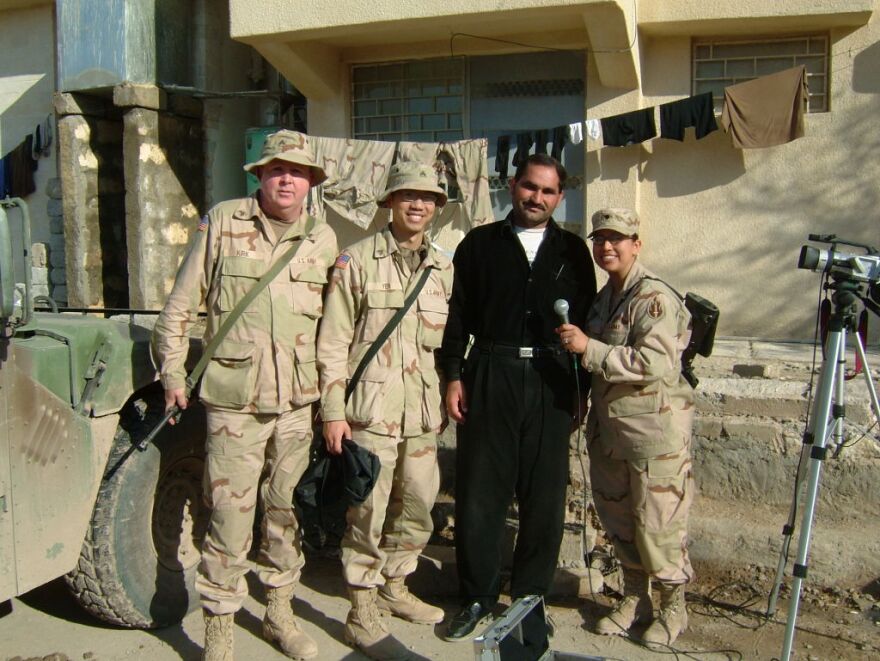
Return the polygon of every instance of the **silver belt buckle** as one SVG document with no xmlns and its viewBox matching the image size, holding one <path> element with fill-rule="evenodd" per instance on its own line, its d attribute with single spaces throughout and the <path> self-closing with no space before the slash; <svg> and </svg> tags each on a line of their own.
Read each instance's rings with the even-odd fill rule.
<svg viewBox="0 0 880 661">
<path fill-rule="evenodd" d="M 519 347 L 518 352 L 518 358 L 534 358 L 534 351 L 533 347 Z"/>
</svg>

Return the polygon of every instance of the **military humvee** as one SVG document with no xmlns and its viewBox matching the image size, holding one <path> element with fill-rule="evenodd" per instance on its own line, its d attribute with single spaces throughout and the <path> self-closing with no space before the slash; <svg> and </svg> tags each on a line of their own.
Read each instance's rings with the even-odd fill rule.
<svg viewBox="0 0 880 661">
<path fill-rule="evenodd" d="M 204 458 L 205 418 L 201 407 L 191 406 L 178 425 L 165 428 L 153 443 L 140 450 L 138 444 L 162 416 L 163 396 L 149 352 L 149 329 L 129 322 L 110 320 L 98 311 L 81 314 L 36 311 L 30 280 L 30 228 L 26 204 L 18 199 L 0 200 L 0 603 L 63 575 L 77 601 L 94 616 L 120 626 L 146 628 L 174 624 L 199 603 L 192 585 L 208 515 L 200 495 Z M 21 215 L 23 250 L 14 255 L 9 220 L 15 215 Z M 24 257 L 24 286 L 14 286 L 14 260 Z M 53 301 L 37 298 L 55 310 Z"/>
</svg>

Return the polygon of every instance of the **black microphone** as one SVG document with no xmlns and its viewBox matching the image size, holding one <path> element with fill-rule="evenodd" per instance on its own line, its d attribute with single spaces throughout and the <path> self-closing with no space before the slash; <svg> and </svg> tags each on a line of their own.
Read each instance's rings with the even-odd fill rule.
<svg viewBox="0 0 880 661">
<path fill-rule="evenodd" d="M 570 324 L 569 315 L 569 303 L 563 299 L 557 299 L 555 302 L 553 307 L 554 311 L 558 316 L 562 324 Z"/>
</svg>

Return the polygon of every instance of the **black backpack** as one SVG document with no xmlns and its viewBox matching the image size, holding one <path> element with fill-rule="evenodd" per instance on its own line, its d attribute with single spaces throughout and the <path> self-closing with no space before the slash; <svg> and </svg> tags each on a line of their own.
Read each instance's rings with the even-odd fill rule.
<svg viewBox="0 0 880 661">
<path fill-rule="evenodd" d="M 682 355 L 682 374 L 692 388 L 696 388 L 699 382 L 694 373 L 692 363 L 697 354 L 706 357 L 711 356 L 720 311 L 716 305 L 695 293 L 689 292 L 683 296 L 673 287 L 661 279 L 651 276 L 645 276 L 645 278 L 658 281 L 665 285 L 682 301 L 691 315 L 691 335 L 689 343 Z"/>
</svg>

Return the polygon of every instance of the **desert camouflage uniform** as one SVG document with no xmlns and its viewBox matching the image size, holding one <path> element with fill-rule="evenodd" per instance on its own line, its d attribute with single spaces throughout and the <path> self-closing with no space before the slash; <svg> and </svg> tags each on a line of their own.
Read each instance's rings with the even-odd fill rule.
<svg viewBox="0 0 880 661">
<path fill-rule="evenodd" d="M 452 283 L 452 262 L 430 245 L 416 272 L 411 271 L 388 227 L 344 250 L 337 260 L 326 297 L 324 318 L 318 343 L 318 361 L 321 373 L 322 414 L 325 421 L 348 420 L 354 441 L 377 454 L 382 464 L 379 479 L 368 500 L 348 513 L 349 526 L 342 543 L 345 579 L 353 587 L 371 587 L 383 584 L 383 577 L 403 577 L 414 571 L 418 556 L 433 531 L 430 513 L 440 485 L 435 436 L 445 422 L 441 384 L 433 353 L 441 344 Z M 363 373 L 346 406 L 344 399 L 346 383 L 375 339 L 399 308 L 425 268 L 432 272 L 414 304 Z"/>
<path fill-rule="evenodd" d="M 303 563 L 297 523 L 292 508 L 292 492 L 307 465 L 311 435 L 311 403 L 319 397 L 314 347 L 317 324 L 322 312 L 322 291 L 337 251 L 335 234 L 325 223 L 316 223 L 307 236 L 303 237 L 308 218 L 304 215 L 280 238 L 262 212 L 255 197 L 223 202 L 212 209 L 202 220 L 154 331 L 154 347 L 161 366 L 161 380 L 166 390 L 184 387 L 188 331 L 194 322 L 201 302 L 205 301 L 208 315 L 204 341 L 208 343 L 231 310 L 276 260 L 298 241 L 305 241 L 292 260 L 243 313 L 218 348 L 203 377 L 199 394 L 207 409 L 208 430 L 205 497 L 212 510 L 211 524 L 206 536 L 196 584 L 205 609 L 217 615 L 237 611 L 247 592 L 245 578 L 260 474 L 268 474 L 260 490 L 264 509 L 261 550 L 257 563 L 260 580 L 269 587 L 283 587 L 296 581 Z"/>
<path fill-rule="evenodd" d="M 665 583 L 686 583 L 694 577 L 687 550 L 687 521 L 694 488 L 690 450 L 690 442 L 694 408 L 694 393 L 680 373 L 680 357 L 688 342 L 690 314 L 676 295 L 636 261 L 627 277 L 620 295 L 615 296 L 609 283 L 600 291 L 588 317 L 586 333 L 590 338 L 581 362 L 592 375 L 592 404 L 588 425 L 591 484 L 597 511 L 623 566 L 644 571 Z"/>
</svg>

